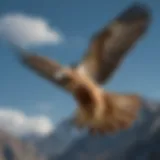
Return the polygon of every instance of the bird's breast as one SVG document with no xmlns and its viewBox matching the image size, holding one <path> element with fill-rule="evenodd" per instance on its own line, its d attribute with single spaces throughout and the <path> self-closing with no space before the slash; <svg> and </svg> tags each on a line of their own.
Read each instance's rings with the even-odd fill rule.
<svg viewBox="0 0 160 160">
<path fill-rule="evenodd" d="M 84 106 L 86 105 L 82 105 L 77 108 L 76 113 L 76 119 L 77 125 L 82 126 L 95 127 L 95 126 L 99 127 L 102 123 L 103 119 L 104 121 L 105 106 L 103 102 L 102 96 L 99 93 L 99 96 L 98 94 L 96 98 L 95 96 L 95 102 L 91 104 Z"/>
</svg>

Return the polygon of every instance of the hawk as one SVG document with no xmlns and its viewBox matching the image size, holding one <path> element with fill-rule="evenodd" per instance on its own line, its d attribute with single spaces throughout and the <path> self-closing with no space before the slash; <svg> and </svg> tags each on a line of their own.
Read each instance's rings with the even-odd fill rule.
<svg viewBox="0 0 160 160">
<path fill-rule="evenodd" d="M 93 36 L 86 52 L 80 62 L 69 66 L 70 67 L 63 66 L 56 61 L 48 58 L 28 51 L 22 48 L 16 46 L 16 51 L 19 62 L 25 66 L 26 66 L 42 77 L 48 80 L 62 89 L 67 92 L 70 93 L 77 103 L 77 107 L 73 118 L 73 122 L 77 128 L 88 128 L 89 133 L 93 134 L 94 133 L 114 133 L 118 131 L 127 129 L 133 124 L 137 117 L 141 107 L 141 99 L 139 95 L 135 93 L 120 93 L 108 92 L 100 86 L 107 82 L 120 65 L 122 61 L 130 50 L 134 47 L 136 43 L 144 34 L 147 30 L 151 20 L 150 12 L 148 6 L 141 4 L 132 4 L 117 16 L 107 25 L 97 32 Z"/>
</svg>

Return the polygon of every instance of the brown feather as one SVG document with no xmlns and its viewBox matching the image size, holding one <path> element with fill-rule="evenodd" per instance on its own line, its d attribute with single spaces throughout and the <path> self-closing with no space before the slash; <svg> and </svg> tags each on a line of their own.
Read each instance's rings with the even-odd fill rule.
<svg viewBox="0 0 160 160">
<path fill-rule="evenodd" d="M 108 26 L 104 27 L 101 31 L 94 35 L 90 44 L 87 52 L 81 63 L 77 66 L 77 70 L 81 70 L 81 68 L 83 68 L 84 72 L 88 75 L 94 80 L 98 83 L 101 84 L 108 80 L 112 74 L 121 63 L 124 58 L 127 54 L 130 49 L 135 45 L 137 41 L 146 31 L 148 27 L 150 20 L 150 13 L 148 8 L 142 5 L 138 5 L 136 4 L 128 8 L 111 22 Z"/>
</svg>

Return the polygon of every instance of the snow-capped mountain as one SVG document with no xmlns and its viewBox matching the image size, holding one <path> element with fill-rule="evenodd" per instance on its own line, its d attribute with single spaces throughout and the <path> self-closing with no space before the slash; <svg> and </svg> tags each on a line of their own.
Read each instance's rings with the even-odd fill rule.
<svg viewBox="0 0 160 160">
<path fill-rule="evenodd" d="M 0 133 L 0 160 L 45 160 L 43 156 L 42 156 L 37 152 L 36 148 L 32 147 L 34 146 L 30 144 L 26 142 L 27 143 L 25 143 L 18 138 L 5 132 L 1 130 Z"/>
<path fill-rule="evenodd" d="M 44 153 L 43 154 L 48 156 L 48 157 L 52 156 L 57 157 L 65 152 L 65 151 L 78 137 L 83 135 L 83 133 L 78 133 L 76 129 L 70 124 L 70 118 L 63 120 L 57 127 L 55 131 L 47 137 L 41 139 L 35 143 L 35 145 L 38 149 L 40 153 Z"/>
</svg>

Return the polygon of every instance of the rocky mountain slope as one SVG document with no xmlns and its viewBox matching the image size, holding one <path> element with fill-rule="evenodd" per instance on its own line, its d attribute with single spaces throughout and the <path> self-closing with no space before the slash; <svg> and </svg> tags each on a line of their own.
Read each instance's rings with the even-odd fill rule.
<svg viewBox="0 0 160 160">
<path fill-rule="evenodd" d="M 21 140 L 13 136 L 6 133 L 7 132 L 0 131 L 0 160 L 44 160 L 43 156 L 41 156 L 31 144 L 22 142 Z"/>
</svg>

